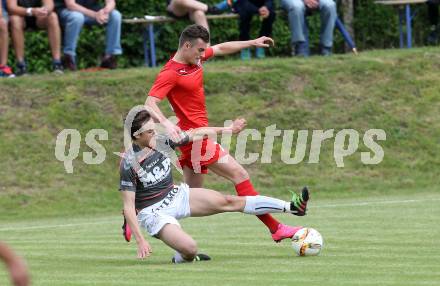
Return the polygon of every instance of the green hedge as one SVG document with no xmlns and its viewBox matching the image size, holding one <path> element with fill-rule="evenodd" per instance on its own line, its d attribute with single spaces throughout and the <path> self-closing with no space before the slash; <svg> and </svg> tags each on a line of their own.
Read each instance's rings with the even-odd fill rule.
<svg viewBox="0 0 440 286">
<path fill-rule="evenodd" d="M 356 35 L 356 43 L 359 50 L 398 47 L 398 18 L 395 9 L 381 5 L 374 4 L 373 0 L 355 0 L 354 28 Z M 101 27 L 93 27 L 82 30 L 77 51 L 79 68 L 83 68 L 98 65 L 104 49 L 105 41 L 105 34 Z M 124 55 L 119 58 L 119 67 L 130 67 L 143 65 L 143 52 L 142 35 L 143 29 L 141 25 L 131 25 L 123 24 L 122 31 L 122 43 Z M 27 32 L 26 37 L 26 55 L 30 72 L 42 72 L 50 69 L 51 63 L 46 32 Z M 156 25 L 156 36 L 157 58 L 159 62 L 164 62 L 177 47 L 179 32 L 190 22 L 186 21 L 180 21 L 173 23 Z M 153 15 L 164 15 L 166 1 L 140 0 L 117 1 L 118 10 L 123 14 L 123 18 L 141 17 L 146 14 Z M 273 36 L 276 42 L 276 47 L 270 50 L 270 55 L 285 56 L 290 55 L 290 34 L 285 13 L 279 13 L 275 23 Z M 238 25 L 236 19 L 211 20 L 210 25 L 212 36 L 212 43 L 217 43 L 225 41 L 238 39 Z M 423 45 L 427 30 L 426 10 L 424 5 L 417 5 L 418 13 L 413 25 L 413 36 L 415 45 Z M 310 39 L 312 51 L 317 51 L 319 45 L 320 15 L 316 13 L 308 19 L 310 32 Z M 344 43 L 340 33 L 335 31 L 335 52 L 340 53 L 344 51 Z M 252 34 L 256 37 L 259 30 L 259 20 L 256 16 L 253 25 Z M 11 48 L 9 64 L 14 64 L 14 54 Z M 210 0 L 209 4 L 218 2 Z"/>
</svg>

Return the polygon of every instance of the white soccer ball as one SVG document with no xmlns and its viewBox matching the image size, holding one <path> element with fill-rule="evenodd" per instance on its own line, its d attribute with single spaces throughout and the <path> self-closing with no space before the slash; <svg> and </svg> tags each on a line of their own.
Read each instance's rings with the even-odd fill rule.
<svg viewBox="0 0 440 286">
<path fill-rule="evenodd" d="M 298 231 L 295 234 L 292 238 L 292 246 L 298 256 L 314 256 L 319 255 L 323 247 L 323 239 L 321 234 L 316 230 L 312 228 L 303 228 Z"/>
</svg>

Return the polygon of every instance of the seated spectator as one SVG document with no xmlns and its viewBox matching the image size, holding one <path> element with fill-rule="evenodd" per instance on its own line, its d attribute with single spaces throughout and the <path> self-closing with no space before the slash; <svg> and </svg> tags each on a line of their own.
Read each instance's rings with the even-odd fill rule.
<svg viewBox="0 0 440 286">
<path fill-rule="evenodd" d="M 0 78 L 10 78 L 16 76 L 12 73 L 12 69 L 7 65 L 8 53 L 9 44 L 8 21 L 8 16 L 6 8 L 6 0 L 2 0 L 0 7 L 0 64 Z"/>
<path fill-rule="evenodd" d="M 430 32 L 428 36 L 428 44 L 433 45 L 439 44 L 438 43 L 438 35 L 439 25 L 438 27 L 439 19 L 439 5 L 440 1 L 438 0 L 430 0 L 427 2 L 428 8 L 428 12 L 430 27 Z"/>
<path fill-rule="evenodd" d="M 76 50 L 79 37 L 83 25 L 98 25 L 105 26 L 106 30 L 106 44 L 105 53 L 102 58 L 100 66 L 104 68 L 114 69 L 117 68 L 117 63 L 116 56 L 122 54 L 122 50 L 120 41 L 121 35 L 121 29 L 122 17 L 119 11 L 115 9 L 116 5 L 115 0 L 105 0 L 104 7 L 100 5 L 98 0 L 56 0 L 57 11 L 62 25 L 64 29 L 63 62 L 65 68 L 73 71 L 77 69 L 76 60 Z"/>
<path fill-rule="evenodd" d="M 331 55 L 333 43 L 333 34 L 336 18 L 337 20 L 336 3 L 332 0 L 281 0 L 282 7 L 288 12 L 288 17 L 292 40 L 292 55 L 301 56 L 308 56 L 309 54 L 308 48 L 306 42 L 306 36 L 305 15 L 307 12 L 319 9 L 321 18 L 321 33 L 320 37 L 321 41 L 321 54 L 325 56 Z"/>
<path fill-rule="evenodd" d="M 212 14 L 219 14 L 223 12 L 222 10 L 215 6 L 209 6 L 201 2 L 194 0 L 168 0 L 167 12 L 174 18 L 184 18 L 188 16 L 190 20 L 197 24 L 202 26 L 209 30 L 209 26 L 206 17 L 205 13 Z"/>
<path fill-rule="evenodd" d="M 272 33 L 272 29 L 273 23 L 275 19 L 275 8 L 273 0 L 237 0 L 233 5 L 234 10 L 239 14 L 239 28 L 240 32 L 239 39 L 242 41 L 246 41 L 250 39 L 250 28 L 252 17 L 255 15 L 259 15 L 261 22 L 261 26 L 260 30 L 259 37 L 264 36 L 270 37 Z M 249 60 L 251 57 L 251 53 L 249 48 L 241 50 L 241 60 Z M 256 48 L 256 58 L 265 58 L 265 52 L 264 48 Z"/>
<path fill-rule="evenodd" d="M 53 0 L 7 0 L 7 5 L 11 28 L 11 34 L 17 61 L 17 67 L 16 74 L 20 76 L 27 74 L 27 67 L 24 55 L 24 29 L 44 29 L 48 31 L 49 42 L 53 60 L 52 65 L 54 73 L 64 73 L 60 59 L 60 28 L 57 15 L 53 12 L 54 6 Z"/>
</svg>

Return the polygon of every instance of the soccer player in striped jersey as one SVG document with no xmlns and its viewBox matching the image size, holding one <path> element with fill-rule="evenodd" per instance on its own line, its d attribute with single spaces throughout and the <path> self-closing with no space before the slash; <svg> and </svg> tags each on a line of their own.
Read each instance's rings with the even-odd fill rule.
<svg viewBox="0 0 440 286">
<path fill-rule="evenodd" d="M 200 260 L 211 260 L 208 255 L 198 253 L 196 241 L 180 227 L 178 220 L 190 216 L 195 217 L 211 215 L 224 212 L 241 212 L 256 215 L 262 215 L 270 213 L 290 213 L 301 216 L 306 214 L 308 191 L 304 189 L 301 197 L 295 194 L 290 202 L 260 195 L 250 196 L 237 196 L 225 195 L 215 191 L 201 188 L 190 188 L 187 184 L 175 185 L 172 178 L 171 163 L 169 155 L 175 147 L 197 140 L 203 140 L 204 136 L 224 132 L 239 133 L 245 126 L 247 122 L 243 119 L 236 119 L 230 127 L 202 127 L 182 132 L 182 140 L 177 143 L 166 137 L 156 134 L 156 125 L 147 110 L 141 110 L 135 114 L 129 113 L 126 120 L 125 129 L 131 134 L 132 146 L 124 153 L 120 166 L 120 189 L 122 197 L 125 218 L 136 239 L 138 250 L 138 258 L 144 258 L 150 256 L 152 250 L 150 245 L 140 232 L 140 226 L 144 227 L 150 235 L 159 239 L 176 251 L 172 263 L 190 262 Z"/>
</svg>

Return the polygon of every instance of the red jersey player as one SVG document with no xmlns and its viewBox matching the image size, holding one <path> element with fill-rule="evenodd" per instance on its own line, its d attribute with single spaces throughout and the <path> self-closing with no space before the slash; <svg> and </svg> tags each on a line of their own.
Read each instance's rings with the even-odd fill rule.
<svg viewBox="0 0 440 286">
<path fill-rule="evenodd" d="M 152 110 L 156 120 L 164 125 L 171 139 L 178 143 L 181 130 L 186 130 L 208 126 L 208 122 L 203 83 L 203 70 L 202 63 L 212 57 L 235 53 L 245 48 L 256 47 L 268 47 L 274 44 L 272 39 L 264 36 L 251 41 L 237 41 L 227 42 L 208 47 L 210 39 L 209 32 L 203 27 L 199 25 L 191 25 L 184 29 L 179 40 L 179 47 L 176 53 L 163 68 L 157 77 L 149 93 L 145 104 Z M 217 143 L 207 138 L 202 141 L 198 152 L 194 152 L 192 142 L 180 147 L 181 155 L 179 162 L 183 170 L 185 182 L 192 188 L 200 188 L 203 184 L 203 174 L 206 174 L 208 169 L 232 182 L 239 196 L 251 196 L 258 195 L 250 181 L 248 172 L 229 154 Z M 281 223 L 269 214 L 257 216 L 268 228 L 275 243 L 287 238 L 291 238 L 300 227 L 292 227 Z M 167 97 L 179 121 L 177 126 L 168 120 L 160 110 L 157 104 Z M 306 206 L 308 198 L 308 190 L 304 188 L 302 194 L 297 196 L 298 204 Z"/>
</svg>

